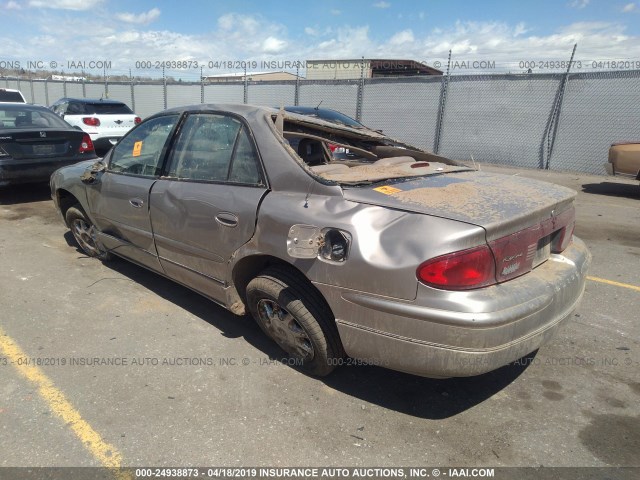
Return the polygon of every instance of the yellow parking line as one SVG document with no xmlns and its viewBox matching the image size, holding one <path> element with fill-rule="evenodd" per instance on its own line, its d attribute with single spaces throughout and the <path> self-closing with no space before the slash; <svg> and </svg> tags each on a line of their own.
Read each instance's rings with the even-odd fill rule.
<svg viewBox="0 0 640 480">
<path fill-rule="evenodd" d="M 600 278 L 596 277 L 588 276 L 587 279 L 593 281 L 597 282 L 611 285 L 630 289 L 635 290 L 640 292 L 640 286 L 637 286 L 618 282 Z"/>
<path fill-rule="evenodd" d="M 0 351 L 16 368 L 22 376 L 37 386 L 40 395 L 48 405 L 51 411 L 61 418 L 71 429 L 93 456 L 105 467 L 115 470 L 116 478 L 128 477 L 119 471 L 122 457 L 116 448 L 104 441 L 100 434 L 93 429 L 90 424 L 85 421 L 65 396 L 42 371 L 39 367 L 32 365 L 25 365 L 27 359 L 29 358 L 17 344 L 0 328 Z"/>
</svg>

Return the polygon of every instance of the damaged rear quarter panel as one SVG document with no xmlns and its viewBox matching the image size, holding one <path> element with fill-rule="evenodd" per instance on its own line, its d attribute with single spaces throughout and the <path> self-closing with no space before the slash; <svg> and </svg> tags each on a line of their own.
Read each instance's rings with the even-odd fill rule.
<svg viewBox="0 0 640 480">
<path fill-rule="evenodd" d="M 302 272 L 313 282 L 337 286 L 378 295 L 410 300 L 415 299 L 417 288 L 416 268 L 425 260 L 446 253 L 479 245 L 485 242 L 485 234 L 482 228 L 455 221 L 372 205 L 367 205 L 345 200 L 342 196 L 340 187 L 335 187 L 333 195 L 307 195 L 299 193 L 270 192 L 265 198 L 260 208 L 255 235 L 251 241 L 240 249 L 234 259 L 234 264 L 242 258 L 252 255 L 271 255 L 289 262 Z M 342 264 L 331 263 L 318 259 L 298 259 L 290 257 L 287 252 L 287 239 L 290 227 L 297 224 L 313 225 L 321 228 L 336 228 L 349 232 L 353 238 L 348 259 Z"/>
</svg>

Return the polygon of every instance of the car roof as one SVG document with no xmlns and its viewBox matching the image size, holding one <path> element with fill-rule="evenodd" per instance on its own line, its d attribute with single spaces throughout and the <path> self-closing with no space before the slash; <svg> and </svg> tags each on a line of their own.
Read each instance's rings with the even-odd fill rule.
<svg viewBox="0 0 640 480">
<path fill-rule="evenodd" d="M 60 99 L 55 102 L 56 103 L 64 101 L 84 103 L 95 104 L 125 104 L 125 102 L 120 101 L 116 100 L 99 98 L 77 98 L 65 97 Z"/>
<path fill-rule="evenodd" d="M 48 113 L 52 113 L 49 109 L 45 107 L 40 105 L 30 104 L 18 102 L 0 102 L 3 110 L 20 110 L 25 111 L 23 110 L 36 111 L 45 111 Z"/>
<path fill-rule="evenodd" d="M 253 105 L 249 104 L 196 104 L 171 108 L 157 113 L 146 118 L 145 121 L 153 117 L 174 113 L 215 111 L 232 113 L 246 118 L 278 114 L 280 109 L 274 107 Z M 366 127 L 362 128 L 355 128 L 348 125 L 339 124 L 335 122 L 328 121 L 318 117 L 305 115 L 284 110 L 284 119 L 301 124 L 307 124 L 316 126 L 325 129 L 329 128 L 342 131 L 361 138 L 367 137 L 373 139 L 378 139 L 389 138 L 387 135 L 370 129 Z"/>
</svg>

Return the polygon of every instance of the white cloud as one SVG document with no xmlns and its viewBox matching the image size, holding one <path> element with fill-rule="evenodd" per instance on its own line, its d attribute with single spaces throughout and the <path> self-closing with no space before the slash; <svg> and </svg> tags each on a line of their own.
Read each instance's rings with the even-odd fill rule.
<svg viewBox="0 0 640 480">
<path fill-rule="evenodd" d="M 125 12 L 116 14 L 116 18 L 124 22 L 134 24 L 147 25 L 158 19 L 161 13 L 161 12 L 158 8 L 154 8 L 148 11 L 138 14 L 131 13 Z"/>
<path fill-rule="evenodd" d="M 102 0 L 28 0 L 28 7 L 58 9 L 67 10 L 73 10 L 77 11 L 84 10 L 90 10 L 96 7 L 104 1 Z"/>
<path fill-rule="evenodd" d="M 342 11 L 338 9 L 331 9 L 330 12 L 330 14 L 336 16 L 341 15 Z"/>
<path fill-rule="evenodd" d="M 390 38 L 388 43 L 392 45 L 400 45 L 409 43 L 413 43 L 415 40 L 414 35 L 411 29 L 407 29 L 397 33 Z"/>
<path fill-rule="evenodd" d="M 519 22 L 516 26 L 514 30 L 513 35 L 517 37 L 523 35 L 529 31 L 523 22 Z"/>
<path fill-rule="evenodd" d="M 17 2 L 13 0 L 11 0 L 4 4 L 3 7 L 4 9 L 11 10 L 18 10 L 22 9 L 22 6 Z"/>
<path fill-rule="evenodd" d="M 586 7 L 590 2 L 590 0 L 574 0 L 568 5 L 573 8 L 582 9 Z"/>
<path fill-rule="evenodd" d="M 305 31 L 306 34 L 312 36 L 316 36 L 318 35 L 318 31 L 315 29 L 311 27 L 305 27 L 304 31 Z"/>
<path fill-rule="evenodd" d="M 637 6 L 634 2 L 626 4 L 622 9 L 622 12 L 627 13 L 633 12 L 637 10 Z"/>
<path fill-rule="evenodd" d="M 278 53 L 283 51 L 287 45 L 286 41 L 270 36 L 263 41 L 262 46 L 262 52 L 267 53 Z"/>
<path fill-rule="evenodd" d="M 384 1 L 379 1 L 375 3 L 374 2 L 373 7 L 383 9 L 389 8 L 392 5 L 388 2 Z"/>
</svg>

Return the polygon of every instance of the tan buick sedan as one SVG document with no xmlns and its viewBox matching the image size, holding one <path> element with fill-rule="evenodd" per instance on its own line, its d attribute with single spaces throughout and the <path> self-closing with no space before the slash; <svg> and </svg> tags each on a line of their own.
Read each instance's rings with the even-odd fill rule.
<svg viewBox="0 0 640 480">
<path fill-rule="evenodd" d="M 128 133 L 99 164 L 87 162 L 58 170 L 51 178 L 52 198 L 83 252 L 105 261 L 116 254 L 195 290 L 238 315 L 250 313 L 268 336 L 310 373 L 324 376 L 349 358 L 419 375 L 435 377 L 470 376 L 493 370 L 527 355 L 548 341 L 577 306 L 583 294 L 590 255 L 584 243 L 573 235 L 575 221 L 574 190 L 519 177 L 486 173 L 395 140 L 383 134 L 271 108 L 242 105 L 197 105 L 168 110 L 150 117 Z M 327 145 L 339 146 L 357 154 L 357 159 L 337 160 Z"/>
</svg>

